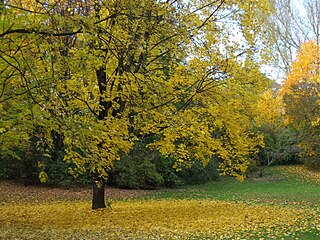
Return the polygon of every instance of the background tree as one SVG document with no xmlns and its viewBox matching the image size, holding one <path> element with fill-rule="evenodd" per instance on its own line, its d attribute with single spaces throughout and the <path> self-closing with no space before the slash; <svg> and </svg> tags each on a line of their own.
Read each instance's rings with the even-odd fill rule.
<svg viewBox="0 0 320 240">
<path fill-rule="evenodd" d="M 260 171 L 260 177 L 262 177 L 264 172 L 267 167 L 273 164 L 286 163 L 295 163 L 299 161 L 298 155 L 299 155 L 298 141 L 297 132 L 291 127 L 285 125 L 284 120 L 284 105 L 282 97 L 276 86 L 275 88 L 267 90 L 257 102 L 257 115 L 255 118 L 255 125 L 256 131 L 263 133 L 264 139 L 264 145 L 259 152 L 257 156 L 258 164 L 261 166 Z"/>
<path fill-rule="evenodd" d="M 301 45 L 296 61 L 292 63 L 291 71 L 284 83 L 282 90 L 285 106 L 285 110 L 287 123 L 298 129 L 301 136 L 301 141 L 300 145 L 303 151 L 302 156 L 307 164 L 308 164 L 314 168 L 319 168 L 319 144 L 320 140 L 319 129 L 319 118 L 320 114 L 319 97 L 320 90 L 319 86 L 320 80 L 320 47 L 313 41 L 309 41 Z"/>
<path fill-rule="evenodd" d="M 2 45 L 1 66 L 2 102 L 8 102 L 15 106 L 15 101 L 21 102 L 23 107 L 30 106 L 30 113 L 21 123 L 46 126 L 45 134 L 51 144 L 55 141 L 52 133 L 62 136 L 65 153 L 64 159 L 75 164 L 74 174 L 90 171 L 94 179 L 93 208 L 104 208 L 104 185 L 113 162 L 128 154 L 134 141 L 152 135 L 157 137 L 147 146 L 159 150 L 161 154 L 175 158 L 174 167 L 178 170 L 184 167 L 191 167 L 197 160 L 205 166 L 213 155 L 220 159 L 220 168 L 223 173 L 242 179 L 249 163 L 247 156 L 257 151 L 262 138 L 250 131 L 251 116 L 257 96 L 265 89 L 268 81 L 259 71 L 259 57 L 264 51 L 258 40 L 261 36 L 261 29 L 269 11 L 268 1 L 152 1 L 131 1 L 127 0 L 107 1 L 11 1 L 5 2 L 1 22 L 0 40 Z M 9 134 L 14 134 L 6 122 L 1 128 Z M 235 34 L 243 38 L 242 43 L 235 39 Z M 13 114 L 8 121 L 16 119 L 17 115 Z M 22 104 L 30 98 L 30 105 Z M 237 34 L 229 30 L 234 28 Z"/>
<path fill-rule="evenodd" d="M 301 45 L 308 40 L 314 40 L 319 46 L 320 40 L 320 0 L 300 0 L 296 1 L 288 0 L 273 0 L 274 8 L 273 13 L 270 18 L 269 28 L 268 32 L 271 39 L 274 39 L 274 67 L 280 70 L 280 76 L 282 79 L 285 75 L 290 73 L 291 67 L 291 62 L 296 59 L 296 55 Z"/>
</svg>

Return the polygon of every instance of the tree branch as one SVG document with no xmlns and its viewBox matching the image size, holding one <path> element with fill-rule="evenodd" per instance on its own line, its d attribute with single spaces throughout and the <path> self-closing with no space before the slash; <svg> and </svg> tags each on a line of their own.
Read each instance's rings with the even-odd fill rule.
<svg viewBox="0 0 320 240">
<path fill-rule="evenodd" d="M 66 32 L 56 33 L 52 32 L 40 31 L 33 29 L 14 29 L 12 30 L 8 30 L 0 34 L 0 38 L 1 38 L 7 35 L 12 34 L 18 33 L 27 34 L 34 34 L 32 33 L 39 34 L 49 36 L 70 36 L 75 35 L 82 32 L 83 31 L 79 29 L 79 30 L 72 32 Z"/>
</svg>

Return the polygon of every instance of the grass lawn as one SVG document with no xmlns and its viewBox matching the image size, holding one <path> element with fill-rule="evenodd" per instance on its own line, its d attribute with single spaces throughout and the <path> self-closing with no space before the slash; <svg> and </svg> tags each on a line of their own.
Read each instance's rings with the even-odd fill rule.
<svg viewBox="0 0 320 240">
<path fill-rule="evenodd" d="M 29 188 L 0 182 L 0 239 L 320 239 L 320 173 L 313 173 L 299 166 L 271 167 L 262 179 L 250 178 L 243 182 L 228 178 L 223 178 L 219 181 L 196 186 L 187 186 L 179 189 L 152 191 L 128 191 L 112 189 L 107 189 L 106 194 L 111 198 L 111 208 L 94 211 L 90 209 L 90 189 L 72 189 Z"/>
</svg>

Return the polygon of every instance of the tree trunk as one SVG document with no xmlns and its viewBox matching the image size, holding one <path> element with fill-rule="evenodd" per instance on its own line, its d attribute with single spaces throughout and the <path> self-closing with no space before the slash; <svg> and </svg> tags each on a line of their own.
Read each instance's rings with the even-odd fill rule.
<svg viewBox="0 0 320 240">
<path fill-rule="evenodd" d="M 51 133 L 51 137 L 53 145 L 52 159 L 56 161 L 56 160 L 60 159 L 59 160 L 63 158 L 63 154 L 64 142 L 64 138 L 63 134 L 60 133 L 54 130 L 52 130 Z"/>
<path fill-rule="evenodd" d="M 96 180 L 94 181 L 93 186 L 93 192 L 92 205 L 92 209 L 106 208 L 105 201 L 105 197 L 104 193 L 105 187 L 105 183 L 104 181 L 100 179 L 100 181 Z"/>
</svg>

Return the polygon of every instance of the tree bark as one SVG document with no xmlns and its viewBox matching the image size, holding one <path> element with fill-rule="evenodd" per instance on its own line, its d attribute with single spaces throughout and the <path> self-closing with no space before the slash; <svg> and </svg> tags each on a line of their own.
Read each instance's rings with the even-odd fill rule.
<svg viewBox="0 0 320 240">
<path fill-rule="evenodd" d="M 106 208 L 105 201 L 104 193 L 105 187 L 105 183 L 104 181 L 100 179 L 100 182 L 99 180 L 95 180 L 93 184 L 93 192 L 92 205 L 92 209 L 95 209 Z"/>
<path fill-rule="evenodd" d="M 64 138 L 63 134 L 60 133 L 54 130 L 52 130 L 51 133 L 51 137 L 53 145 L 52 158 L 55 161 L 59 159 L 63 158 L 63 154 L 62 156 L 64 145 Z"/>
</svg>

